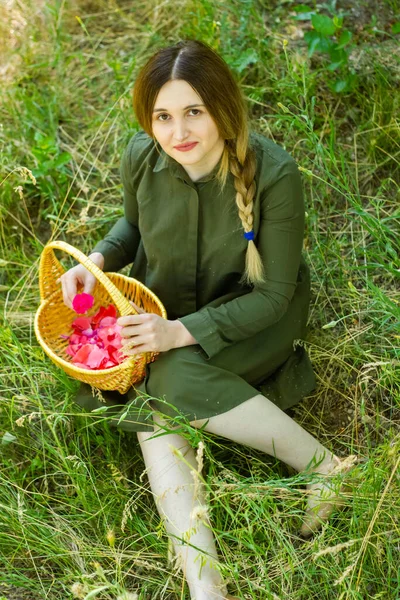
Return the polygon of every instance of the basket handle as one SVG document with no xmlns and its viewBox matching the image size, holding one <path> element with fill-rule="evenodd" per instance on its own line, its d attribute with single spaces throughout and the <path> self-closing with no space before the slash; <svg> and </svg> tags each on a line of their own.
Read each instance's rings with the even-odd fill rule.
<svg viewBox="0 0 400 600">
<path fill-rule="evenodd" d="M 133 314 L 138 314 L 135 309 L 105 274 L 94 262 L 78 249 L 65 242 L 55 240 L 47 244 L 43 250 L 40 261 L 39 276 L 39 281 L 40 295 L 42 300 L 46 298 L 56 290 L 55 282 L 65 271 L 55 256 L 54 250 L 61 250 L 70 255 L 86 268 L 87 270 L 95 276 L 99 283 L 101 283 L 107 291 L 115 304 L 121 316 Z"/>
</svg>

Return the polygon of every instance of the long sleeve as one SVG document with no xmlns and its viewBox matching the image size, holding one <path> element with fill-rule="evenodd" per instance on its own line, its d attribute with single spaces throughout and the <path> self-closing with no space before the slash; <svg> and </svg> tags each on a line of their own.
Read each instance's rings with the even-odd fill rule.
<svg viewBox="0 0 400 600">
<path fill-rule="evenodd" d="M 277 177 L 272 184 L 260 193 L 260 224 L 256 242 L 265 268 L 265 283 L 255 286 L 250 292 L 216 307 L 206 305 L 196 312 L 179 318 L 210 358 L 229 345 L 253 335 L 278 321 L 284 314 L 287 309 L 295 291 L 302 250 L 304 229 L 304 203 L 300 175 L 295 162 L 291 160 L 281 165 Z"/>
<path fill-rule="evenodd" d="M 141 237 L 138 226 L 138 211 L 135 187 L 133 183 L 134 167 L 132 163 L 133 159 L 133 143 L 127 146 L 121 160 L 120 171 L 120 175 L 123 186 L 123 201 L 124 215 L 114 225 L 104 238 L 95 247 L 91 252 L 100 252 L 105 257 L 104 271 L 117 271 L 134 261 Z"/>
</svg>

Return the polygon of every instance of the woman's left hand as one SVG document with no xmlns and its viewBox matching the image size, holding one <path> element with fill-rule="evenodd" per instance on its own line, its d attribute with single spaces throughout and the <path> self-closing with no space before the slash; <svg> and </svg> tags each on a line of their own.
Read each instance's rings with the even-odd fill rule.
<svg viewBox="0 0 400 600">
<path fill-rule="evenodd" d="M 167 320 L 153 313 L 147 313 L 131 301 L 132 305 L 139 314 L 119 317 L 117 321 L 118 325 L 122 326 L 121 334 L 124 354 L 130 355 L 134 355 L 146 352 L 164 352 L 187 344 L 183 343 L 182 332 L 182 328 L 188 333 L 183 324 L 178 321 L 173 321 Z"/>
</svg>

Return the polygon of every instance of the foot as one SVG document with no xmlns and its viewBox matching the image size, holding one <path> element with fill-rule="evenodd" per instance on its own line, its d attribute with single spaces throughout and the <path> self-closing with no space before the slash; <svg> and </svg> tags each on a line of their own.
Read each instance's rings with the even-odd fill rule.
<svg viewBox="0 0 400 600">
<path fill-rule="evenodd" d="M 303 537 L 308 538 L 324 524 L 329 518 L 334 509 L 338 508 L 344 504 L 344 499 L 342 493 L 345 491 L 346 487 L 341 478 L 335 476 L 345 473 L 350 470 L 357 460 L 356 456 L 352 455 L 344 459 L 340 459 L 334 455 L 331 462 L 325 465 L 320 465 L 316 470 L 319 474 L 327 476 L 317 483 L 308 485 L 307 486 L 309 497 L 305 517 L 300 532 Z"/>
</svg>

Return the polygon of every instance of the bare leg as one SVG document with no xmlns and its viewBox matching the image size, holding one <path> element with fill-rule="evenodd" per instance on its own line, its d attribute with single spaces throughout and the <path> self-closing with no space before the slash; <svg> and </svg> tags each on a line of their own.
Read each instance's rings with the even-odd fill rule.
<svg viewBox="0 0 400 600">
<path fill-rule="evenodd" d="M 330 464 L 334 458 L 333 454 L 291 418 L 263 395 L 259 394 L 228 411 L 219 415 L 209 418 L 205 430 L 227 438 L 233 441 L 255 448 L 278 458 L 299 471 L 305 470 L 313 460 L 322 466 Z M 207 422 L 207 418 L 190 423 L 196 427 L 200 427 Z"/>
<path fill-rule="evenodd" d="M 340 463 L 339 459 L 285 413 L 263 395 L 259 394 L 228 411 L 222 414 L 206 419 L 198 420 L 191 423 L 194 427 L 200 427 L 206 423 L 205 430 L 245 445 L 258 449 L 278 458 L 299 471 L 307 469 L 323 474 L 331 473 Z M 319 526 L 321 519 L 327 519 L 337 500 L 336 495 L 327 484 L 319 482 L 307 486 L 310 493 L 306 518 L 301 531 L 303 535 L 308 535 Z"/>
<path fill-rule="evenodd" d="M 214 566 L 218 561 L 214 538 L 210 528 L 206 510 L 206 503 L 202 486 L 198 476 L 200 470 L 193 449 L 185 439 L 176 434 L 167 434 L 150 440 L 156 431 L 161 432 L 157 425 L 163 425 L 164 421 L 159 417 L 155 417 L 155 432 L 138 432 L 138 438 L 141 446 L 150 484 L 160 515 L 165 521 L 166 529 L 173 542 L 176 553 L 189 586 L 191 598 L 195 600 L 214 600 L 226 598 L 227 592 L 220 573 Z"/>
</svg>

